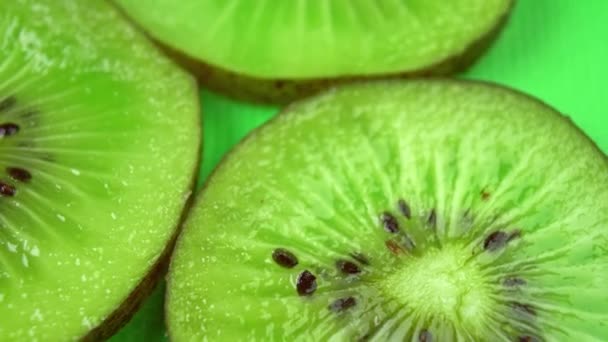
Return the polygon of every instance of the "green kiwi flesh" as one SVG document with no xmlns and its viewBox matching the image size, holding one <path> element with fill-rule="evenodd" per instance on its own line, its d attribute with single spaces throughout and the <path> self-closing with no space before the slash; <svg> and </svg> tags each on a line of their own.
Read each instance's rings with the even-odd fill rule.
<svg viewBox="0 0 608 342">
<path fill-rule="evenodd" d="M 460 0 L 448 2 L 435 0 L 395 0 L 361 1 L 341 0 L 326 2 L 260 0 L 256 1 L 240 0 L 225 2 L 210 0 L 189 0 L 177 2 L 169 0 L 151 0 L 144 5 L 138 0 L 115 0 L 117 4 L 144 30 L 163 45 L 185 66 L 197 74 L 205 85 L 243 99 L 267 102 L 287 102 L 344 79 L 393 75 L 406 76 L 429 75 L 444 75 L 463 70 L 479 57 L 496 35 L 506 20 L 514 1 L 510 0 Z"/>
<path fill-rule="evenodd" d="M 236 340 L 505 341 L 603 341 L 608 339 L 608 293 L 605 289 L 608 273 L 608 159 L 571 121 L 546 105 L 526 95 L 494 85 L 466 81 L 422 80 L 361 83 L 333 89 L 320 96 L 296 103 L 248 137 L 227 156 L 208 181 L 188 217 L 173 256 L 168 277 L 167 312 L 169 331 L 173 341 Z"/>
<path fill-rule="evenodd" d="M 196 85 L 193 79 L 183 72 L 126 22 L 114 8 L 102 0 L 16 0 L 0 2 L 0 341 L 64 341 L 80 339 L 97 340 L 107 337 L 129 318 L 131 313 L 160 277 L 173 243 L 184 207 L 189 198 L 199 154 L 200 120 Z"/>
</svg>

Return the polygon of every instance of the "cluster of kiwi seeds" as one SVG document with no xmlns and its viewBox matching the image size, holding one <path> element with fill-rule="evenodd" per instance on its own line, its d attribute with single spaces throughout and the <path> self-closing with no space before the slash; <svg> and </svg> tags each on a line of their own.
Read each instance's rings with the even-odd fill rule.
<svg viewBox="0 0 608 342">
<path fill-rule="evenodd" d="M 507 89 L 478 82 L 438 80 L 421 80 L 404 82 L 391 81 L 354 84 L 293 105 L 234 149 L 211 177 L 185 225 L 169 273 L 167 314 L 171 336 L 177 340 L 204 338 L 274 338 L 304 334 L 320 340 L 355 340 L 464 341 L 490 339 L 505 341 L 544 341 L 586 332 L 591 340 L 606 333 L 600 322 L 604 309 L 582 307 L 592 294 L 601 289 L 604 249 L 601 245 L 607 215 L 586 206 L 600 203 L 606 209 L 608 183 L 606 158 L 589 139 L 558 112 L 529 97 Z M 561 282 L 558 271 L 568 266 L 590 280 L 593 290 L 580 295 L 572 292 L 582 283 L 575 274 Z M 569 237 L 581 230 L 599 239 L 580 238 L 589 244 L 579 248 Z M 546 138 L 530 149 L 517 148 L 536 140 L 539 135 Z M 571 142 L 558 151 L 552 148 L 562 138 Z M 585 187 L 589 177 L 597 181 L 597 190 Z M 430 110 L 427 104 L 441 98 Z M 566 222 L 564 217 L 585 219 Z M 255 167 L 256 173 L 243 172 Z"/>
<path fill-rule="evenodd" d="M 395 206 L 394 210 L 388 210 L 378 214 L 378 229 L 383 229 L 387 234 L 385 244 L 388 253 L 399 259 L 417 257 L 423 255 L 423 251 L 433 247 L 441 248 L 437 234 L 437 209 L 426 210 L 427 214 L 419 217 L 413 217 L 410 205 L 403 199 L 399 199 Z M 313 296 L 317 290 L 319 273 L 324 281 L 338 283 L 340 287 L 351 287 L 356 288 L 359 282 L 365 282 L 366 269 L 372 262 L 362 251 L 356 251 L 334 261 L 335 272 L 315 266 L 304 268 L 297 275 L 294 289 L 297 295 L 305 297 Z M 510 230 L 495 230 L 488 233 L 478 247 L 473 243 L 471 249 L 471 256 L 481 253 L 495 254 L 503 251 L 515 242 L 521 235 L 521 231 L 516 229 Z M 515 337 L 520 342 L 536 342 L 541 341 L 534 320 L 537 310 L 533 305 L 522 302 L 512 301 L 507 304 L 515 315 L 514 320 L 522 320 L 525 324 L 520 328 L 528 332 Z M 278 266 L 288 269 L 294 269 L 299 263 L 297 256 L 287 248 L 280 247 L 273 250 L 271 254 L 273 260 Z M 353 295 L 335 299 L 327 306 L 327 310 L 337 314 L 343 313 L 357 305 L 357 297 Z M 527 284 L 526 279 L 512 272 L 510 275 L 502 277 L 500 285 L 504 291 L 516 291 Z M 421 342 L 433 342 L 433 331 L 428 327 L 422 327 L 417 333 L 417 340 Z M 462 227 L 473 227 L 474 215 L 469 209 L 462 214 L 461 223 Z M 419 244 L 408 232 L 408 228 L 412 231 L 421 230 L 425 239 Z M 485 190 L 481 190 L 480 194 L 481 200 L 488 200 L 491 194 Z M 358 341 L 364 341 L 374 334 L 373 330 L 360 337 Z M 493 222 L 484 222 L 491 226 Z"/>
</svg>

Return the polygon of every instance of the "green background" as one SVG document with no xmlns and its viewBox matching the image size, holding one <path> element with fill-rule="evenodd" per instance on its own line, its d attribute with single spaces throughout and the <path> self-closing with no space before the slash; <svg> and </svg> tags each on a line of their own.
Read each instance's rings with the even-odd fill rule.
<svg viewBox="0 0 608 342">
<path fill-rule="evenodd" d="M 608 0 L 519 0 L 510 21 L 497 42 L 478 64 L 462 77 L 487 80 L 511 86 L 542 99 L 573 119 L 604 151 L 608 153 L 608 91 L 603 82 L 608 79 Z M 200 172 L 199 187 L 227 151 L 252 129 L 262 124 L 278 112 L 278 108 L 267 106 L 256 106 L 237 102 L 203 90 L 201 96 L 204 120 L 204 137 L 203 160 Z M 162 309 L 164 285 L 162 283 L 135 317 L 112 341 L 159 341 L 166 340 Z"/>
</svg>

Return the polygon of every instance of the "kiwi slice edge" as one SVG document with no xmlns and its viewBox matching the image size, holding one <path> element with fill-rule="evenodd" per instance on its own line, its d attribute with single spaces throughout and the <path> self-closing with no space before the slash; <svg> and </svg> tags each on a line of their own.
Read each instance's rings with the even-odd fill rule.
<svg viewBox="0 0 608 342">
<path fill-rule="evenodd" d="M 234 70 L 224 65 L 207 61 L 188 51 L 169 39 L 160 37 L 151 26 L 155 25 L 154 21 L 148 22 L 144 20 L 146 9 L 139 8 L 136 2 L 128 0 L 115 0 L 116 5 L 126 17 L 131 19 L 134 24 L 149 35 L 164 51 L 186 69 L 196 75 L 199 82 L 210 89 L 226 94 L 238 99 L 255 102 L 287 104 L 295 100 L 312 95 L 333 85 L 368 79 L 435 77 L 451 75 L 466 70 L 474 64 L 492 44 L 496 40 L 503 28 L 507 23 L 513 9 L 516 4 L 516 0 L 506 0 L 504 12 L 497 16 L 486 32 L 469 41 L 463 42 L 462 47 L 443 57 L 414 68 L 405 68 L 397 70 L 368 73 L 355 70 L 334 75 L 319 75 L 292 77 L 282 77 L 275 75 L 256 75 Z"/>
</svg>

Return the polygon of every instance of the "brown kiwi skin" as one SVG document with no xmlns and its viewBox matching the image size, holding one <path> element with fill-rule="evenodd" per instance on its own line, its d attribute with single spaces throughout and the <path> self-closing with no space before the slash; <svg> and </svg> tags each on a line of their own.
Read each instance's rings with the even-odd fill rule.
<svg viewBox="0 0 608 342">
<path fill-rule="evenodd" d="M 97 341 L 105 341 L 115 334 L 130 321 L 143 303 L 155 289 L 159 282 L 167 272 L 170 259 L 183 224 L 194 201 L 195 196 L 191 193 L 183 208 L 180 216 L 175 225 L 174 231 L 161 254 L 156 261 L 149 269 L 144 277 L 140 282 L 122 302 L 120 306 L 116 309 L 101 323 L 78 340 L 82 341 L 90 342 Z M 202 156 L 202 117 L 198 93 L 198 88 L 194 79 L 192 79 L 193 98 L 197 99 L 198 114 L 196 124 L 199 128 L 198 133 L 198 145 L 196 149 L 197 157 L 188 189 L 194 191 L 199 175 L 198 169 Z"/>
<path fill-rule="evenodd" d="M 422 81 L 433 81 L 445 83 L 462 84 L 472 84 L 483 85 L 508 92 L 523 97 L 527 98 L 550 110 L 558 115 L 572 127 L 578 131 L 604 158 L 605 163 L 608 167 L 608 155 L 601 150 L 595 141 L 588 136 L 569 116 L 563 114 L 554 107 L 540 99 L 524 92 L 494 82 L 482 80 L 460 79 L 430 76 L 426 78 L 409 79 L 411 82 Z M 244 144 L 260 131 L 290 111 L 291 107 L 307 100 L 307 98 L 302 98 L 284 107 L 281 111 L 265 122 L 265 123 L 251 131 L 230 149 L 222 158 L 205 180 L 203 185 L 196 195 L 192 204 L 190 205 L 195 206 L 203 199 L 203 195 L 211 180 L 220 169 L 231 159 L 234 152 L 240 149 L 240 146 Z M 174 336 L 172 335 L 167 313 L 169 312 L 170 293 L 167 288 L 165 295 L 164 307 L 165 317 L 165 324 L 170 341 L 174 341 Z M 355 86 L 358 84 L 390 82 L 398 82 L 398 79 L 378 79 L 367 81 L 357 81 L 344 87 Z M 171 272 L 173 261 L 173 256 L 171 257 L 166 277 L 168 285 L 171 281 Z M 183 238 L 183 234 L 180 234 L 175 244 L 177 248 Z M 342 87 L 338 85 L 330 88 Z M 309 95 L 309 97 L 314 97 L 314 95 Z"/>
<path fill-rule="evenodd" d="M 267 104 L 287 104 L 299 99 L 312 95 L 334 85 L 370 79 L 438 77 L 449 76 L 467 70 L 479 59 L 498 37 L 503 28 L 506 24 L 517 0 L 511 0 L 508 8 L 502 16 L 497 19 L 492 29 L 479 39 L 471 43 L 459 54 L 451 56 L 430 66 L 417 70 L 370 76 L 353 76 L 333 78 L 293 79 L 268 79 L 258 78 L 236 73 L 204 62 L 193 58 L 185 53 L 178 50 L 151 37 L 167 55 L 172 58 L 185 69 L 194 74 L 202 86 L 227 95 L 239 100 Z"/>
</svg>

